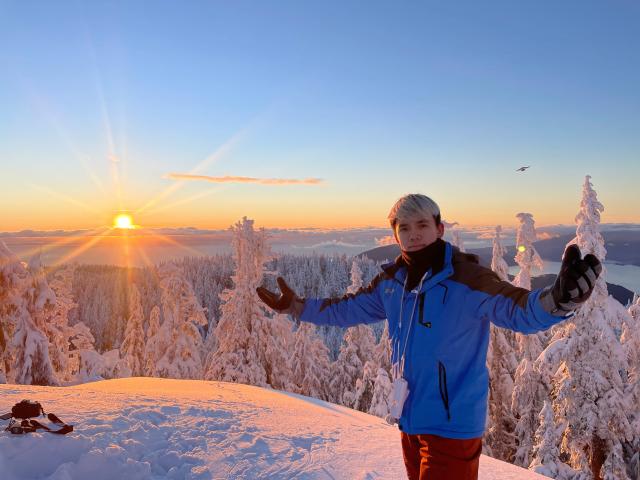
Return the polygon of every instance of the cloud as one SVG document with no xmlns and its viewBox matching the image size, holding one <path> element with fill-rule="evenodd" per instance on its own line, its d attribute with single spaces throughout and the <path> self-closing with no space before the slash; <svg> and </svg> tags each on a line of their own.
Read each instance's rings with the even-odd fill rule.
<svg viewBox="0 0 640 480">
<path fill-rule="evenodd" d="M 236 176 L 226 176 L 218 177 L 202 175 L 198 175 L 174 173 L 169 173 L 163 177 L 165 178 L 175 180 L 205 181 L 213 183 L 251 183 L 271 185 L 295 185 L 299 184 L 308 185 L 316 185 L 324 183 L 324 180 L 318 178 L 296 179 L 259 178 Z"/>
<path fill-rule="evenodd" d="M 325 248 L 339 247 L 354 248 L 365 248 L 367 245 L 358 244 L 354 244 L 338 240 L 328 240 L 330 241 L 325 241 L 318 243 L 314 245 L 301 247 L 302 248 L 310 249 Z"/>
<path fill-rule="evenodd" d="M 375 238 L 375 241 L 378 246 L 382 246 L 394 244 L 396 243 L 395 238 L 391 235 L 380 238 Z"/>
<path fill-rule="evenodd" d="M 536 232 L 536 236 L 537 240 L 545 240 L 553 238 L 556 238 L 560 236 L 560 234 L 546 231 L 542 231 L 544 232 Z"/>
<path fill-rule="evenodd" d="M 478 235 L 477 236 L 476 238 L 480 240 L 485 240 L 483 239 L 489 240 L 493 239 L 495 236 L 495 231 L 493 232 L 485 232 Z"/>
</svg>

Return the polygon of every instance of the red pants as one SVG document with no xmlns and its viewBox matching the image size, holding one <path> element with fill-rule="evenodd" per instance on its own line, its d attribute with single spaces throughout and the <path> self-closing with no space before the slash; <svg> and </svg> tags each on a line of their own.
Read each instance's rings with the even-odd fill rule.
<svg viewBox="0 0 640 480">
<path fill-rule="evenodd" d="M 402 432 L 401 438 L 404 460 L 409 480 L 478 480 L 479 461 L 482 447 L 482 438 L 477 438 L 465 440 L 451 439 L 429 434 L 410 435 Z"/>
</svg>

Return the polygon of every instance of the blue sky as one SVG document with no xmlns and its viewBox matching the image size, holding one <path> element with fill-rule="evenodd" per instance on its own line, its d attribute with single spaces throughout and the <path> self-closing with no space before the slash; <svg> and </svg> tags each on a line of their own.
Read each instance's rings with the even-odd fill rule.
<svg viewBox="0 0 640 480">
<path fill-rule="evenodd" d="M 0 195 L 1 231 L 29 228 L 85 228 L 106 223 L 116 210 L 135 211 L 176 183 L 164 177 L 171 172 L 207 175 L 289 179 L 322 178 L 325 184 L 276 186 L 190 181 L 160 199 L 135 221 L 154 226 L 224 227 L 246 214 L 265 226 L 311 226 L 384 225 L 387 211 L 398 196 L 413 190 L 434 196 L 449 220 L 469 224 L 516 223 L 515 213 L 529 210 L 541 224 L 573 222 L 585 173 L 590 175 L 605 209 L 604 221 L 639 222 L 637 180 L 640 176 L 640 5 L 636 2 L 354 2 L 0 2 L 0 154 L 4 188 Z M 201 162 L 226 144 L 216 161 Z M 519 165 L 532 165 L 524 175 L 513 172 Z"/>
</svg>

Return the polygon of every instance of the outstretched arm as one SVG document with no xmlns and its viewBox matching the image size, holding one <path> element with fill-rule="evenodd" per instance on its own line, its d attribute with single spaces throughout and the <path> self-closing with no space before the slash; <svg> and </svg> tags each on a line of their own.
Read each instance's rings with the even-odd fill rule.
<svg viewBox="0 0 640 480">
<path fill-rule="evenodd" d="M 373 280 L 368 287 L 362 288 L 353 294 L 349 294 L 339 298 L 313 299 L 301 299 L 291 290 L 283 279 L 279 277 L 278 284 L 282 293 L 278 295 L 261 287 L 256 290 L 262 301 L 277 312 L 289 314 L 298 320 L 309 322 L 318 325 L 330 325 L 347 327 L 363 323 L 373 323 L 385 319 L 386 315 L 378 287 L 382 279 L 382 274 Z"/>
<path fill-rule="evenodd" d="M 482 280 L 485 296 L 479 304 L 479 314 L 488 316 L 496 325 L 523 333 L 532 333 L 546 329 L 563 320 L 589 298 L 595 286 L 596 281 L 602 269 L 601 264 L 594 255 L 587 255 L 583 260 L 577 246 L 571 245 L 566 249 L 560 271 L 554 285 L 540 290 L 531 291 L 513 286 L 508 282 L 502 281 L 492 272 L 487 273 Z"/>
</svg>

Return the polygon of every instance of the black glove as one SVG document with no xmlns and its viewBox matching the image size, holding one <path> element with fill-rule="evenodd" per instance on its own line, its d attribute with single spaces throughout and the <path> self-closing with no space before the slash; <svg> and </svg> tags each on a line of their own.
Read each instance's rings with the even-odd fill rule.
<svg viewBox="0 0 640 480">
<path fill-rule="evenodd" d="M 579 247 L 574 244 L 568 246 L 564 253 L 561 268 L 553 286 L 546 290 L 540 298 L 546 310 L 553 314 L 559 314 L 563 315 L 576 309 L 589 298 L 595 286 L 596 281 L 602 270 L 601 262 L 593 255 L 589 254 L 582 258 Z M 554 303 L 551 308 L 549 299 Z"/>
<path fill-rule="evenodd" d="M 256 291 L 260 299 L 269 307 L 279 313 L 290 314 L 295 318 L 299 318 L 302 312 L 304 305 L 304 300 L 298 297 L 295 292 L 291 289 L 282 277 L 278 277 L 277 280 L 278 285 L 282 293 L 279 296 L 263 287 L 258 287 Z"/>
</svg>

